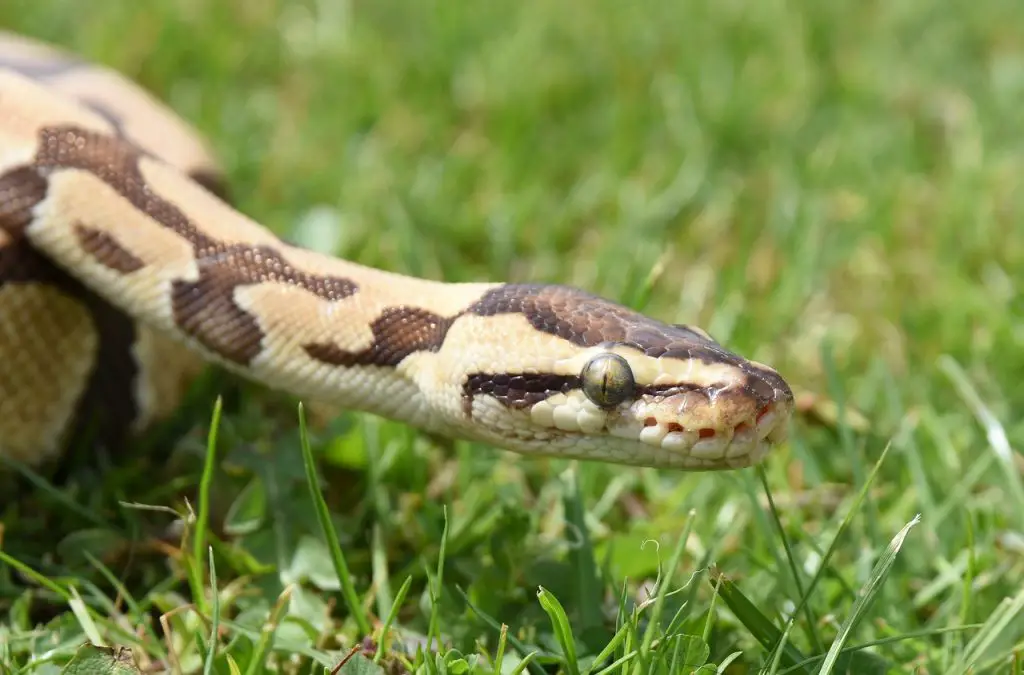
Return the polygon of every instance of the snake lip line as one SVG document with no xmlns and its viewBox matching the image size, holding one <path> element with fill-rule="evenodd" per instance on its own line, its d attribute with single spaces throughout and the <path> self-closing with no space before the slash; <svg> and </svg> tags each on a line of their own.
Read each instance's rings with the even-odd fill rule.
<svg viewBox="0 0 1024 675">
<path fill-rule="evenodd" d="M 776 444 L 785 440 L 788 432 L 786 422 L 791 404 L 787 399 L 768 403 L 759 411 L 754 419 L 741 421 L 731 428 L 717 429 L 707 427 L 696 429 L 688 429 L 675 422 L 663 423 L 652 416 L 646 417 L 638 438 L 645 444 L 667 450 L 684 450 L 689 447 L 689 454 L 696 457 L 712 459 L 724 457 L 733 458 L 749 454 L 760 444 Z"/>
</svg>

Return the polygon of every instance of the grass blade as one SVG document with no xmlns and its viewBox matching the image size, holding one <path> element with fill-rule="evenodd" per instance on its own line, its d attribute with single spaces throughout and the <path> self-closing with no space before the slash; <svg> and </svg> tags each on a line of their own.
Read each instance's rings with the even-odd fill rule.
<svg viewBox="0 0 1024 675">
<path fill-rule="evenodd" d="M 757 466 L 757 473 L 759 477 L 767 499 L 770 513 L 785 551 L 792 579 L 797 592 L 801 598 L 806 598 L 807 594 L 804 589 L 798 564 L 787 536 L 771 493 L 766 471 L 763 464 Z M 808 603 L 801 603 L 805 614 L 807 631 L 815 649 L 820 652 L 822 646 L 820 638 L 815 628 L 817 622 Z"/>
<path fill-rule="evenodd" d="M 431 613 L 428 630 L 427 650 L 429 651 L 431 640 L 436 636 L 438 653 L 442 650 L 442 639 L 439 624 L 440 601 L 441 596 L 447 544 L 449 533 L 449 523 L 447 507 L 443 507 L 442 511 L 444 516 L 444 524 L 440 546 L 435 580 L 431 585 L 430 593 L 431 597 Z"/>
<path fill-rule="evenodd" d="M 539 602 L 549 617 L 556 637 L 561 647 L 569 675 L 580 675 L 574 639 L 570 623 L 562 605 L 552 593 L 541 587 L 537 594 Z"/>
<path fill-rule="evenodd" d="M 388 640 L 388 634 L 392 625 L 393 624 L 404 601 L 412 582 L 412 577 L 408 576 L 398 591 L 391 606 L 390 610 L 385 619 L 380 629 L 379 647 L 373 657 L 373 661 L 379 664 L 385 653 Z"/>
<path fill-rule="evenodd" d="M 210 510 L 209 497 L 215 463 L 217 441 L 223 405 L 222 398 L 218 396 L 215 402 L 209 430 L 203 470 L 200 481 L 198 500 L 198 512 L 196 516 L 192 555 L 188 567 L 193 600 L 199 612 L 204 615 L 208 613 L 206 597 L 203 585 L 203 564 Z"/>
<path fill-rule="evenodd" d="M 844 644 L 849 640 L 853 629 L 858 623 L 872 603 L 882 584 L 888 576 L 899 552 L 903 545 L 910 530 L 920 522 L 920 515 L 917 515 L 899 531 L 891 541 L 870 574 L 867 584 L 863 587 L 846 620 L 841 627 L 827 654 L 818 675 L 829 675 L 835 666 L 839 657 Z"/>
<path fill-rule="evenodd" d="M 586 522 L 584 500 L 580 492 L 578 463 L 573 463 L 569 469 L 561 475 L 561 479 L 564 485 L 563 500 L 567 520 L 577 532 L 579 543 L 569 551 L 569 565 L 573 569 L 576 584 L 575 599 L 579 606 L 574 615 L 581 620 L 580 633 L 586 636 L 587 630 L 601 626 L 601 588 L 594 550 Z"/>
<path fill-rule="evenodd" d="M 762 613 L 731 580 L 725 577 L 721 571 L 714 567 L 710 570 L 709 579 L 717 589 L 719 595 L 730 609 L 756 640 L 769 651 L 774 651 L 783 640 L 784 635 L 767 616 Z M 807 659 L 797 648 L 787 642 L 782 648 L 779 663 L 791 667 Z"/>
<path fill-rule="evenodd" d="M 217 650 L 220 627 L 220 602 L 215 565 L 213 547 L 208 548 L 208 558 L 210 582 L 210 590 L 212 605 L 212 615 L 210 631 L 210 642 L 204 664 L 203 675 L 211 675 Z"/>
<path fill-rule="evenodd" d="M 372 626 L 363 608 L 355 588 L 325 501 L 319 487 L 319 480 L 309 441 L 303 405 L 299 403 L 298 409 L 300 441 L 309 492 L 314 503 L 318 521 L 320 526 L 341 586 L 343 599 L 362 636 L 366 636 L 372 634 Z"/>
<path fill-rule="evenodd" d="M 650 652 L 656 633 L 660 628 L 660 619 L 664 609 L 664 604 L 669 591 L 674 574 L 678 566 L 687 541 L 692 531 L 696 512 L 690 509 L 682 532 L 678 539 L 675 547 L 657 585 L 657 593 L 649 621 L 639 649 L 639 657 L 634 664 L 634 673 L 639 675 L 641 668 L 648 668 L 647 658 Z"/>
<path fill-rule="evenodd" d="M 1016 620 L 1018 628 L 1021 624 L 1021 616 L 1024 612 L 1024 588 L 1011 598 L 1004 598 L 992 613 L 979 631 L 969 643 L 964 651 L 952 666 L 946 670 L 946 675 L 952 675 L 969 672 L 972 667 L 977 667 L 977 662 L 984 656 L 986 651 L 1011 623 Z"/>
<path fill-rule="evenodd" d="M 1018 516 L 1017 523 L 1021 524 L 1024 517 L 1024 482 L 1014 460 L 1014 454 L 1005 429 L 990 406 L 986 405 L 959 363 L 947 354 L 939 358 L 939 367 L 953 383 L 961 397 L 971 410 L 984 429 L 989 446 L 996 458 L 1004 467 L 1002 475 L 1007 481 L 1007 490 L 1016 502 L 1017 507 L 1013 510 Z"/>
<path fill-rule="evenodd" d="M 793 612 L 794 615 L 802 611 L 804 606 L 808 601 L 815 588 L 824 576 L 829 562 L 837 550 L 842 537 L 852 524 L 854 516 L 859 510 L 866 498 L 870 487 L 875 481 L 892 445 L 890 440 L 885 446 L 875 464 L 858 493 L 851 507 L 844 517 L 829 546 L 817 567 L 815 574 L 812 578 L 804 595 Z"/>
</svg>

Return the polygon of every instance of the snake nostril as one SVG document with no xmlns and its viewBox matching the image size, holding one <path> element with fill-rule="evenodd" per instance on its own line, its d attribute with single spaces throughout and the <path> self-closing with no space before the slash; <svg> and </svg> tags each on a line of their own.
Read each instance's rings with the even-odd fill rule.
<svg viewBox="0 0 1024 675">
<path fill-rule="evenodd" d="M 716 435 L 716 430 L 709 428 L 703 428 L 698 431 L 699 438 L 703 439 L 712 438 Z"/>
<path fill-rule="evenodd" d="M 644 421 L 644 425 L 645 427 L 649 427 L 656 426 L 658 422 L 657 422 L 656 418 L 652 417 L 647 417 Z"/>
<path fill-rule="evenodd" d="M 679 423 L 672 422 L 667 425 L 668 432 L 684 432 L 685 428 Z"/>
</svg>

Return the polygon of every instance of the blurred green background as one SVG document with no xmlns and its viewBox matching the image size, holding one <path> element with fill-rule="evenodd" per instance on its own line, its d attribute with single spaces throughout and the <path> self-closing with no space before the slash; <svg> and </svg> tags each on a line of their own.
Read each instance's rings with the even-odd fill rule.
<svg viewBox="0 0 1024 675">
<path fill-rule="evenodd" d="M 654 580 L 693 508 L 693 530 L 674 580 L 680 584 L 712 562 L 782 631 L 845 517 L 851 520 L 789 638 L 807 657 L 827 650 L 890 539 L 917 514 L 922 514 L 849 644 L 902 637 L 873 649 L 898 672 L 956 672 L 977 629 L 938 632 L 984 620 L 1024 583 L 1024 308 L 1020 287 L 1024 265 L 1024 5 L 1003 0 L 872 2 L 540 1 L 149 0 L 145 3 L 7 0 L 0 6 L 0 26 L 60 44 L 136 79 L 203 132 L 223 161 L 238 207 L 283 236 L 366 264 L 434 279 L 568 282 L 636 306 L 665 321 L 698 323 L 731 348 L 783 371 L 805 405 L 789 444 L 767 460 L 765 476 L 793 557 L 791 566 L 758 473 L 688 474 L 530 459 L 467 444 L 444 447 L 400 425 L 348 414 L 316 434 L 328 496 L 358 589 L 415 578 L 398 623 L 426 633 L 431 613 L 424 570 L 436 570 L 445 505 L 450 522 L 443 596 L 435 620 L 459 649 L 493 651 L 497 635 L 460 595 L 531 644 L 560 653 L 534 591 L 542 584 L 558 596 L 580 636 L 580 654 L 595 655 L 607 644 L 618 593 Z M 311 622 L 313 635 L 355 635 L 342 607 L 324 604 L 336 587 L 299 572 L 318 533 L 302 478 L 293 403 L 251 388 L 226 418 L 220 471 L 215 530 L 237 536 L 221 550 L 224 577 L 261 571 L 245 610 L 263 618 L 288 579 L 304 581 L 289 611 Z M 170 481 L 155 487 L 125 467 L 104 478 L 117 486 L 73 493 L 105 523 L 84 525 L 51 500 L 41 511 L 70 519 L 54 560 L 32 552 L 22 558 L 50 574 L 95 574 L 71 552 L 99 530 L 103 549 L 128 540 L 114 499 L 176 506 L 194 494 L 212 397 L 206 398 Z M 703 571 L 665 614 L 668 618 L 687 599 L 683 632 L 705 638 L 714 664 L 739 651 L 731 673 L 772 658 L 743 614 L 720 599 Z M 1024 621 L 1017 615 L 977 653 L 976 672 L 1005 665 L 1024 645 Z M 167 564 L 150 560 L 132 566 L 133 581 L 160 607 Z M 42 515 L 25 509 L 4 516 L 9 539 L 30 538 Z M 892 445 L 862 504 L 855 500 L 888 442 Z M 30 630 L 32 621 L 11 613 L 10 631 Z M 70 641 L 77 624 L 62 613 L 61 637 Z M 231 531 L 241 513 L 252 531 Z M 567 522 L 588 529 L 584 545 Z M 367 604 L 384 615 L 380 596 Z"/>
</svg>

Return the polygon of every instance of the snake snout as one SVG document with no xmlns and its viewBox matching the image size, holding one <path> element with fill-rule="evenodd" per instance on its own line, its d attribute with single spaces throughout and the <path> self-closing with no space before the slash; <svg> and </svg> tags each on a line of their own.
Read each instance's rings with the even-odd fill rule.
<svg viewBox="0 0 1024 675">
<path fill-rule="evenodd" d="M 772 446 L 785 439 L 790 415 L 793 408 L 793 394 L 791 388 L 777 372 L 759 364 L 751 363 L 741 367 L 742 374 L 723 385 L 681 391 L 644 407 L 640 440 L 663 449 L 683 453 L 704 468 L 739 467 L 757 463 L 769 452 Z"/>
<path fill-rule="evenodd" d="M 747 380 L 744 386 L 748 393 L 755 398 L 763 405 L 768 405 L 777 403 L 788 404 L 793 402 L 793 393 L 789 385 L 776 371 L 757 363 L 750 362 L 744 370 L 747 376 Z"/>
<path fill-rule="evenodd" d="M 745 370 L 748 375 L 744 390 L 754 403 L 756 410 L 753 420 L 742 423 L 736 433 L 749 431 L 752 442 L 762 440 L 771 444 L 784 440 L 794 403 L 794 396 L 791 388 L 780 374 L 766 366 L 751 362 Z"/>
</svg>

